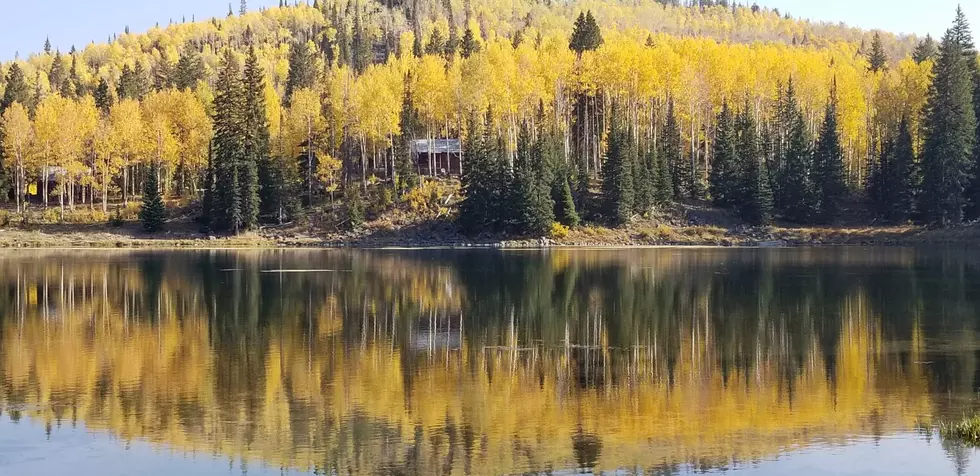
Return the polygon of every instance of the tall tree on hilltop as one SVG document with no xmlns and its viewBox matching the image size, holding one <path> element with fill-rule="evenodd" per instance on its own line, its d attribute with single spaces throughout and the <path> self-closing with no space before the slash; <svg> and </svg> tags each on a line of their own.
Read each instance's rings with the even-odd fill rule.
<svg viewBox="0 0 980 476">
<path fill-rule="evenodd" d="M 753 225 L 766 225 L 771 222 L 772 216 L 773 199 L 768 172 L 768 168 L 763 158 L 757 126 L 748 103 L 747 102 L 736 121 L 737 153 L 741 167 L 739 193 L 740 199 L 737 205 L 738 212 L 742 219 Z"/>
<path fill-rule="evenodd" d="M 739 203 L 741 199 L 739 191 L 740 184 L 739 179 L 741 172 L 737 155 L 737 139 L 735 127 L 735 120 L 726 100 L 717 116 L 715 137 L 713 145 L 713 160 L 709 177 L 709 191 L 714 204 L 721 207 L 730 207 Z"/>
<path fill-rule="evenodd" d="M 260 165 L 267 168 L 271 165 L 270 148 L 270 134 L 268 120 L 266 114 L 265 91 L 265 75 L 258 61 L 254 46 L 250 46 L 244 67 L 243 84 L 244 88 L 243 103 L 243 150 L 244 156 L 241 162 L 239 178 L 241 186 L 243 229 L 250 230 L 257 227 L 260 208 L 260 185 L 258 180 Z M 274 184 L 267 184 L 270 188 Z"/>
<path fill-rule="evenodd" d="M 632 219 L 634 202 L 633 163 L 631 152 L 631 142 L 622 120 L 614 104 L 608 135 L 608 143 L 605 162 L 601 171 L 602 185 L 603 215 L 612 225 L 619 226 L 627 224 Z"/>
<path fill-rule="evenodd" d="M 875 31 L 873 38 L 871 48 L 867 56 L 869 65 L 869 70 L 875 73 L 882 71 L 887 68 L 888 59 L 883 46 L 880 34 L 880 32 Z"/>
<path fill-rule="evenodd" d="M 314 85 L 316 78 L 315 58 L 307 41 L 297 40 L 292 45 L 290 49 L 289 62 L 289 69 L 283 99 L 283 104 L 288 106 L 295 91 L 302 89 L 310 88 Z"/>
<path fill-rule="evenodd" d="M 923 181 L 919 208 L 923 221 L 938 226 L 949 226 L 961 222 L 967 201 L 964 193 L 969 183 L 976 129 L 976 117 L 973 105 L 973 87 L 970 67 L 963 52 L 963 26 L 961 21 L 961 11 L 957 13 L 957 23 L 943 35 L 938 58 L 933 67 L 933 81 L 929 89 L 924 122 L 925 136 L 922 161 Z"/>
<path fill-rule="evenodd" d="M 245 158 L 244 130 L 244 89 L 239 74 L 239 69 L 230 50 L 226 50 L 219 71 L 216 87 L 216 96 L 214 102 L 214 130 L 212 166 L 213 170 L 211 222 L 214 229 L 237 233 L 245 228 L 246 222 L 242 183 L 247 180 L 243 175 L 241 165 Z"/>
<path fill-rule="evenodd" d="M 825 223 L 833 222 L 838 216 L 840 209 L 840 202 L 846 191 L 846 187 L 844 179 L 844 152 L 840 137 L 839 126 L 837 85 L 835 79 L 826 108 L 824 119 L 815 148 L 813 158 L 813 183 L 818 214 L 818 218 Z"/>
</svg>

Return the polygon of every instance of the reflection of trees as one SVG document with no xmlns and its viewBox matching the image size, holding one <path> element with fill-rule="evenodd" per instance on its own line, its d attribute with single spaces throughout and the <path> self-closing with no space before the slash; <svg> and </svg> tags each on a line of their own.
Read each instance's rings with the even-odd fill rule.
<svg viewBox="0 0 980 476">
<path fill-rule="evenodd" d="M 938 269 L 913 252 L 869 250 L 762 252 L 644 250 L 633 252 L 494 253 L 298 251 L 294 252 L 48 253 L 0 255 L 0 408 L 46 422 L 82 421 L 89 427 L 187 449 L 258 458 L 276 464 L 369 473 L 437 474 L 455 471 L 490 473 L 617 465 L 648 468 L 656 474 L 675 474 L 683 464 L 704 469 L 766 457 L 817 439 L 834 441 L 856 434 L 884 434 L 928 422 L 935 412 L 923 361 L 949 357 L 950 362 L 928 367 L 931 385 L 959 392 L 972 388 L 972 333 L 948 344 L 971 352 L 927 356 L 926 340 L 971 329 L 978 299 L 966 290 L 978 278 L 976 262 L 955 254 L 940 255 Z M 262 272 L 285 269 L 317 269 L 310 273 Z"/>
</svg>

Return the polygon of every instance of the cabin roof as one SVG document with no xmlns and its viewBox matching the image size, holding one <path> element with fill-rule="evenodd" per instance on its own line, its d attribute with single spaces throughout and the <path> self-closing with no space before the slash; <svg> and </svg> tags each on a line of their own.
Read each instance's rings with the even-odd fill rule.
<svg viewBox="0 0 980 476">
<path fill-rule="evenodd" d="M 444 153 L 450 153 L 459 154 L 462 152 L 461 145 L 461 141 L 458 139 L 437 139 L 429 140 L 423 139 L 413 141 L 412 146 L 413 152 L 417 154 L 426 154 L 430 153 L 430 143 L 432 148 L 431 153 L 437 154 Z"/>
</svg>

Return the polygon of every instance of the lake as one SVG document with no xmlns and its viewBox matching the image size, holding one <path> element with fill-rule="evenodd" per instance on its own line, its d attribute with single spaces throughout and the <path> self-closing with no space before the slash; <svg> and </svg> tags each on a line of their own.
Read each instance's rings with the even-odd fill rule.
<svg viewBox="0 0 980 476">
<path fill-rule="evenodd" d="M 528 251 L 368 250 L 161 251 L 15 250 L 0 252 L 0 474 L 146 475 L 417 474 L 676 474 L 726 472 L 749 475 L 820 474 L 980 474 L 980 458 L 974 450 L 939 437 L 938 423 L 980 411 L 980 252 L 957 249 L 831 248 L 823 249 L 672 249 Z"/>
</svg>

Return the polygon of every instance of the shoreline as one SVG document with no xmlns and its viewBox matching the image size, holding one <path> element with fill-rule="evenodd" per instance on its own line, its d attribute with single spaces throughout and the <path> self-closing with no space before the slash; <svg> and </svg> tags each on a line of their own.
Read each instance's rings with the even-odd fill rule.
<svg viewBox="0 0 980 476">
<path fill-rule="evenodd" d="M 956 228 L 931 230 L 918 227 L 802 228 L 730 229 L 707 226 L 674 226 L 658 225 L 654 228 L 640 226 L 623 229 L 613 229 L 598 227 L 580 227 L 559 238 L 514 238 L 500 235 L 471 238 L 463 236 L 441 223 L 429 228 L 368 229 L 358 233 L 321 232 L 313 230 L 265 230 L 234 236 L 207 235 L 185 229 L 153 235 L 142 233 L 135 224 L 116 228 L 103 225 L 51 225 L 42 229 L 27 230 L 11 227 L 0 229 L 0 249 L 346 249 L 418 250 L 423 249 L 492 249 L 511 250 L 534 249 L 724 248 L 792 248 L 834 246 L 868 246 L 875 247 L 980 244 L 980 225 L 968 225 Z"/>
</svg>

